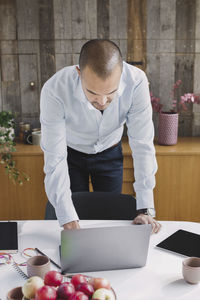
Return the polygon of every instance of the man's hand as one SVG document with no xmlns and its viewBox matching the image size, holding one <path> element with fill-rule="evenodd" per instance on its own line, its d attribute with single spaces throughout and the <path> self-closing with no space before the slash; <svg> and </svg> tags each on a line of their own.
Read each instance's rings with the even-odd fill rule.
<svg viewBox="0 0 200 300">
<path fill-rule="evenodd" d="M 152 226 L 152 233 L 158 233 L 161 228 L 161 224 L 159 223 L 154 219 L 151 216 L 143 214 L 139 214 L 133 221 L 132 223 L 135 224 L 151 224 Z"/>
<path fill-rule="evenodd" d="M 80 229 L 80 226 L 78 221 L 73 221 L 68 223 L 67 223 L 63 225 L 64 229 Z"/>
</svg>

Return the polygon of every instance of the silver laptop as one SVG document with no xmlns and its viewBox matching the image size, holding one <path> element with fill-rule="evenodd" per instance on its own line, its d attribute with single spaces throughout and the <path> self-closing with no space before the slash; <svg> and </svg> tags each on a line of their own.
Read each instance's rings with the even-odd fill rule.
<svg viewBox="0 0 200 300">
<path fill-rule="evenodd" d="M 61 267 L 63 273 L 98 271 L 143 267 L 146 263 L 150 236 L 152 230 L 151 225 L 129 225 L 127 226 L 104 227 L 94 228 L 89 228 L 77 230 L 63 230 L 61 233 Z"/>
</svg>

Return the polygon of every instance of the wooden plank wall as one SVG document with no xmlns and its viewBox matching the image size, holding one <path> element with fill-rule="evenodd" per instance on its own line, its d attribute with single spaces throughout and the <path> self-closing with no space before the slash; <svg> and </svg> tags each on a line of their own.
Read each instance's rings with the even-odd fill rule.
<svg viewBox="0 0 200 300">
<path fill-rule="evenodd" d="M 200 0 L 196 0 L 196 14 L 195 37 L 195 54 L 194 73 L 194 92 L 200 94 L 200 82 L 199 78 L 200 68 Z M 193 136 L 199 136 L 200 134 L 200 105 L 197 105 L 197 104 L 193 106 L 193 126 L 192 131 L 193 129 Z"/>
<path fill-rule="evenodd" d="M 183 83 L 180 93 L 186 92 L 199 91 L 200 47 L 200 0 L 191 1 L 185 0 L 87 0 L 0 0 L 0 54 L 1 58 L 0 67 L 0 109 L 12 110 L 18 113 L 17 121 L 31 122 L 32 127 L 39 127 L 39 97 L 41 88 L 45 81 L 61 68 L 65 66 L 78 63 L 80 48 L 88 40 L 94 38 L 108 38 L 114 41 L 121 49 L 124 60 L 134 63 L 139 67 L 146 71 L 150 82 L 150 88 L 156 96 L 160 96 L 166 110 L 171 109 L 170 92 L 173 83 L 178 79 L 182 79 Z M 200 135 L 200 107 L 195 107 L 180 116 L 179 135 Z M 35 89 L 30 88 L 30 81 L 35 83 Z M 155 117 L 155 127 L 157 126 Z"/>
<path fill-rule="evenodd" d="M 199 50 L 197 46 L 199 37 L 200 25 L 198 27 L 200 15 L 200 1 L 180 0 L 147 0 L 147 34 L 146 38 L 147 44 L 147 72 L 150 83 L 150 88 L 156 96 L 160 97 L 164 106 L 164 110 L 167 111 L 171 108 L 170 93 L 175 82 L 180 78 L 183 83 L 177 91 L 177 97 L 185 93 L 196 91 L 197 93 L 198 80 L 200 73 L 198 66 L 199 60 L 195 55 L 195 49 Z M 179 136 L 185 136 L 200 135 L 200 118 L 198 113 L 196 116 L 196 125 L 194 129 L 194 125 L 192 107 L 180 114 L 179 123 Z M 155 114 L 154 120 L 157 133 L 157 120 Z"/>
<path fill-rule="evenodd" d="M 127 9 L 128 17 L 128 25 L 127 30 L 128 30 L 127 53 L 127 61 L 132 64 L 144 70 L 145 72 L 146 68 L 146 12 L 147 14 L 146 5 L 146 0 L 128 0 L 128 11 Z"/>
</svg>

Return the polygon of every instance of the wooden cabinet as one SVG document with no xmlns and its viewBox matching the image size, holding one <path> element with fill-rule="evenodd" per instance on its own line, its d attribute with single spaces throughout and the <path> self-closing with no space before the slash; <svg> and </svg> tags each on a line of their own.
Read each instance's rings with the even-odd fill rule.
<svg viewBox="0 0 200 300">
<path fill-rule="evenodd" d="M 158 163 L 158 170 L 156 176 L 156 186 L 154 190 L 154 199 L 156 211 L 156 218 L 160 220 L 170 220 L 191 221 L 200 222 L 200 137 L 185 137 L 180 139 L 179 137 L 177 145 L 171 146 L 163 146 L 155 144 L 157 161 Z M 123 145 L 124 159 L 124 172 L 125 170 L 124 183 L 126 188 L 125 192 L 130 191 L 133 180 L 133 170 L 131 170 L 132 166 L 131 151 L 128 144 L 127 139 L 124 139 Z M 130 174 L 129 177 L 125 175 Z"/>
<path fill-rule="evenodd" d="M 26 173 L 30 176 L 30 182 L 24 182 L 23 186 L 15 185 L 12 182 L 5 173 L 3 166 L 4 165 L 0 165 L 0 220 L 37 219 L 44 219 L 45 204 L 47 200 L 44 189 L 43 157 L 43 153 L 39 146 L 27 145 L 21 144 L 17 144 L 17 152 L 13 153 L 17 168 Z"/>
<path fill-rule="evenodd" d="M 157 219 L 164 220 L 176 220 L 195 221 L 200 222 L 200 138 L 192 137 L 190 138 L 179 138 L 178 144 L 174 146 L 165 146 L 155 145 L 158 164 L 158 171 L 156 175 L 156 187 L 154 191 L 155 204 L 157 215 Z M 30 182 L 25 182 L 23 186 L 15 186 L 8 178 L 4 170 L 2 165 L 0 165 L 0 220 L 17 219 L 43 219 L 47 198 L 44 189 L 43 154 L 39 146 L 26 145 L 22 144 L 17 144 L 17 152 L 13 154 L 17 167 L 31 176 Z M 133 188 L 134 176 L 133 165 L 131 152 L 126 137 L 123 140 L 124 165 L 123 188 L 122 193 L 134 194 Z"/>
</svg>

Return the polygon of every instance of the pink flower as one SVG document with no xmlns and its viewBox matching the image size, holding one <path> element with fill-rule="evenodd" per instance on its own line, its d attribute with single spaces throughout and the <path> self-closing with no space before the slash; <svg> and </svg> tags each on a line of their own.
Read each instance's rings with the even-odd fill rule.
<svg viewBox="0 0 200 300">
<path fill-rule="evenodd" d="M 170 94 L 172 101 L 172 112 L 180 112 L 181 110 L 185 110 L 184 111 L 188 109 L 187 104 L 196 103 L 196 104 L 200 104 L 200 95 L 196 95 L 193 93 L 185 93 L 182 97 L 181 95 L 179 100 L 175 99 L 175 90 L 180 86 L 182 82 L 181 80 L 177 80 L 175 84 L 173 86 L 172 90 Z M 162 110 L 163 105 L 160 102 L 160 98 L 156 98 L 155 95 L 154 97 L 151 91 L 150 95 L 153 111 L 157 112 L 161 112 Z"/>
</svg>

